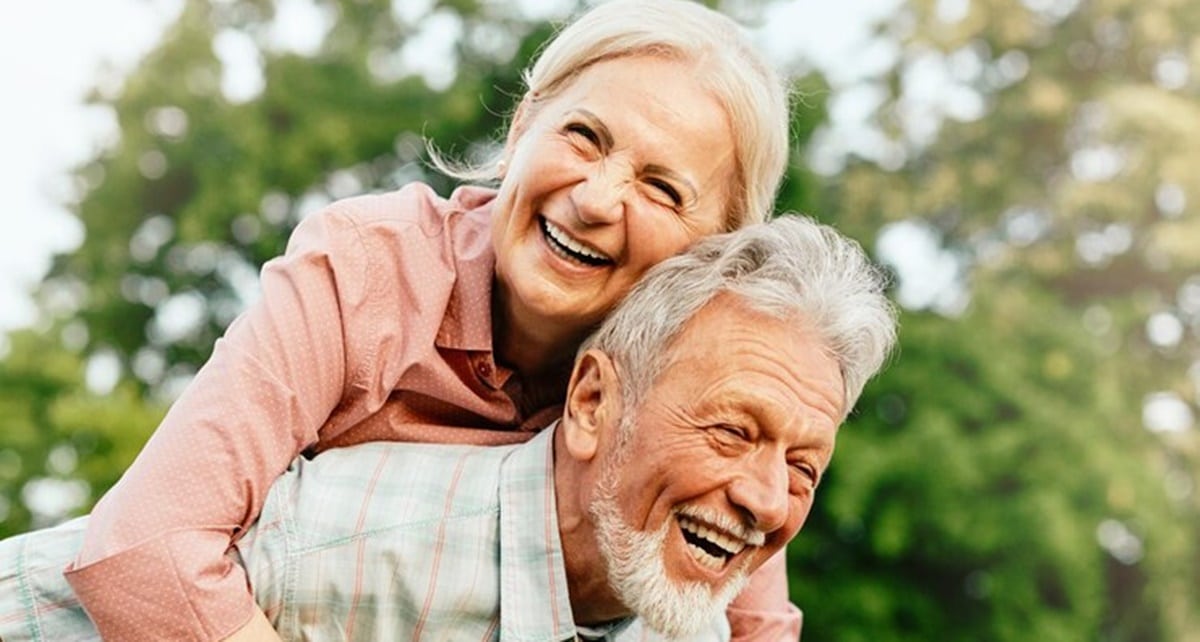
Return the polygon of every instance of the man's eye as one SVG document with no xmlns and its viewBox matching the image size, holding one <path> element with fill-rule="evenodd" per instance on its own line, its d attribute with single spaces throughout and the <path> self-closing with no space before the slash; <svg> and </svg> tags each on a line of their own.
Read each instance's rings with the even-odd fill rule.
<svg viewBox="0 0 1200 642">
<path fill-rule="evenodd" d="M 584 138 L 597 148 L 600 146 L 600 138 L 593 129 L 582 123 L 573 123 L 568 125 L 565 129 L 568 133 L 580 136 Z"/>
<path fill-rule="evenodd" d="M 679 192 L 668 182 L 658 179 L 652 179 L 648 181 L 648 184 L 661 193 L 676 207 L 682 206 L 682 198 Z"/>
<path fill-rule="evenodd" d="M 819 475 L 814 467 L 805 462 L 795 462 L 790 466 L 809 487 L 815 487 L 819 480 Z"/>
<path fill-rule="evenodd" d="M 746 441 L 746 436 L 745 431 L 737 426 L 720 424 L 712 427 L 712 431 L 718 440 L 725 444 L 736 444 Z"/>
</svg>

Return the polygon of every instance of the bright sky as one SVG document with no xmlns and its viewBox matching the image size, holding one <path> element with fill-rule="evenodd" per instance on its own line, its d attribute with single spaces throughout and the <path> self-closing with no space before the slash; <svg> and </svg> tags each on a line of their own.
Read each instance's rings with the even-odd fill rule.
<svg viewBox="0 0 1200 642">
<path fill-rule="evenodd" d="M 158 41 L 162 28 L 178 15 L 182 0 L 40 0 L 10 4 L 0 22 L 0 76 L 7 98 L 0 103 L 0 191 L 7 201 L 0 213 L 4 231 L 0 236 L 0 331 L 31 324 L 35 313 L 28 294 L 48 269 L 52 253 L 71 250 L 82 240 L 82 229 L 60 205 L 68 186 L 67 172 L 71 166 L 88 158 L 102 141 L 115 135 L 113 116 L 101 109 L 84 107 L 82 100 L 87 91 L 104 77 L 105 66 L 125 72 Z M 890 13 L 899 0 L 794 0 L 772 6 L 761 35 L 764 46 L 777 60 L 801 58 L 823 68 L 836 85 L 846 85 L 893 62 L 895 53 L 886 47 L 867 47 L 870 22 Z M 283 0 L 281 4 L 290 8 L 284 27 L 294 35 L 314 32 L 302 0 Z M 556 15 L 550 7 L 564 4 L 559 0 L 524 0 L 519 4 L 530 13 Z M 839 110 L 853 115 L 855 107 L 847 104 Z M 396 0 L 398 8 L 414 6 Z"/>
<path fill-rule="evenodd" d="M 100 2 L 73 0 L 39 0 L 9 3 L 0 22 L 0 78 L 6 98 L 0 104 L 0 190 L 6 201 L 0 215 L 4 231 L 0 236 L 0 331 L 32 322 L 34 312 L 27 293 L 47 270 L 52 252 L 73 249 L 82 239 L 82 229 L 58 203 L 67 187 L 66 172 L 72 165 L 87 158 L 101 139 L 116 127 L 107 113 L 83 107 L 82 98 L 99 77 L 104 61 L 126 70 L 157 41 L 163 25 L 177 13 L 179 2 L 154 0 L 107 0 Z"/>
</svg>

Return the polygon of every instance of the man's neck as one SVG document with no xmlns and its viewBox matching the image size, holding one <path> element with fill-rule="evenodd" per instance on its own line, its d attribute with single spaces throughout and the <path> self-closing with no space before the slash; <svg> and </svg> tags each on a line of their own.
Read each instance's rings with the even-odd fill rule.
<svg viewBox="0 0 1200 642">
<path fill-rule="evenodd" d="M 593 520 L 587 509 L 591 495 L 586 491 L 594 486 L 594 475 L 599 466 L 585 466 L 567 454 L 562 430 L 556 430 L 554 441 L 554 482 L 559 532 L 573 615 L 577 624 L 590 625 L 600 624 L 631 615 L 628 609 L 616 596 L 608 582 L 606 565 L 600 553 Z"/>
</svg>

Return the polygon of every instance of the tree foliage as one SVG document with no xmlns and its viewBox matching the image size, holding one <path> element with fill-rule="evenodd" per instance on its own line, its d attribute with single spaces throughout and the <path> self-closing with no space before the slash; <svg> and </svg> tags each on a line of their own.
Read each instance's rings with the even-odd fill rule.
<svg viewBox="0 0 1200 642">
<path fill-rule="evenodd" d="M 905 315 L 900 358 L 860 404 L 860 416 L 843 430 L 835 471 L 808 526 L 791 550 L 793 590 L 811 628 L 844 640 L 933 639 L 1200 640 L 1200 566 L 1195 409 L 1200 302 L 1196 289 L 1200 255 L 1200 220 L 1196 216 L 1200 100 L 1194 67 L 1200 60 L 1196 30 L 1200 6 L 1167 1 L 977 2 L 911 2 L 881 27 L 882 36 L 898 44 L 896 65 L 867 82 L 884 95 L 870 123 L 889 142 L 872 154 L 849 155 L 827 183 L 826 210 L 861 238 L 906 225 L 926 230 L 963 269 L 970 304 Z M 942 76 L 939 94 L 922 92 L 923 77 Z M 908 278 L 935 278 L 926 270 Z"/>
<path fill-rule="evenodd" d="M 879 39 L 895 48 L 894 64 L 860 82 L 882 98 L 865 129 L 878 134 L 871 148 L 835 150 L 824 100 L 845 90 L 814 74 L 795 81 L 807 97 L 794 110 L 795 157 L 778 208 L 811 212 L 883 252 L 887 236 L 907 224 L 939 242 L 950 268 L 915 274 L 896 264 L 901 287 L 959 269 L 963 296 L 944 305 L 913 302 L 903 316 L 901 351 L 840 434 L 838 454 L 804 530 L 789 551 L 793 600 L 805 610 L 807 637 L 831 640 L 1200 640 L 1200 499 L 1196 489 L 1200 442 L 1190 424 L 1199 384 L 1200 272 L 1199 165 L 1192 157 L 1200 145 L 1199 7 L 1173 0 L 913 0 L 880 25 Z M 519 71 L 555 28 L 498 2 L 442 1 L 421 12 L 384 0 L 320 0 L 311 4 L 329 23 L 318 48 L 280 45 L 273 28 L 285 4 L 263 0 L 189 1 L 161 43 L 120 85 L 98 87 L 92 101 L 113 108 L 121 138 L 76 171 L 73 209 L 87 232 L 80 248 L 58 257 L 38 292 L 42 321 L 9 337 L 0 369 L 0 537 L 88 509 L 139 450 L 174 394 L 207 357 L 217 336 L 254 294 L 256 269 L 279 252 L 296 221 L 333 199 L 422 179 L 447 194 L 453 184 L 428 169 L 425 142 L 466 158 L 490 148 L 520 90 Z M 262 89 L 239 98 L 222 87 L 230 43 L 253 44 Z M 411 58 L 412 50 L 434 48 L 437 32 L 456 35 L 430 72 Z M 726 9 L 759 16 L 764 7 L 729 1 Z M 922 93 L 922 77 L 941 76 L 942 92 Z"/>
</svg>

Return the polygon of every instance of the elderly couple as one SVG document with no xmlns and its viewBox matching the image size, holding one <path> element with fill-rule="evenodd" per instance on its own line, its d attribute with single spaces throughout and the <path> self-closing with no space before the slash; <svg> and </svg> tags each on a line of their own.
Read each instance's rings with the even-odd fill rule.
<svg viewBox="0 0 1200 642">
<path fill-rule="evenodd" d="M 444 199 L 422 184 L 336 203 L 298 225 L 285 254 L 264 266 L 261 298 L 234 322 L 128 471 L 87 518 L 0 542 L 0 639 L 229 640 L 551 640 L 703 635 L 740 640 L 797 639 L 801 614 L 787 599 L 782 549 L 803 523 L 833 452 L 836 430 L 894 342 L 895 320 L 877 275 L 857 245 L 802 217 L 782 217 L 764 224 L 788 156 L 787 97 L 780 80 L 728 18 L 685 0 L 612 0 L 585 13 L 559 33 L 524 76 L 528 85 L 495 158 L 475 168 L 440 166 L 460 178 L 497 180 L 497 188 L 463 186 Z"/>
<path fill-rule="evenodd" d="M 671 637 L 703 632 L 728 637 L 724 608 L 757 568 L 785 546 L 801 527 L 833 451 L 837 428 L 892 344 L 893 320 L 879 280 L 856 245 L 805 218 L 784 217 L 704 241 L 653 269 L 581 348 L 571 373 L 562 418 L 526 443 L 502 447 L 373 442 L 299 458 L 272 484 L 258 521 L 237 540 L 229 556 L 246 569 L 256 601 L 284 639 L 329 640 L 351 639 L 518 640 L 610 639 L 632 622 Z M 96 634 L 60 572 L 78 549 L 86 517 L 61 526 L 0 542 L 5 568 L 0 605 L 0 636 L 5 640 L 79 640 Z"/>
</svg>

